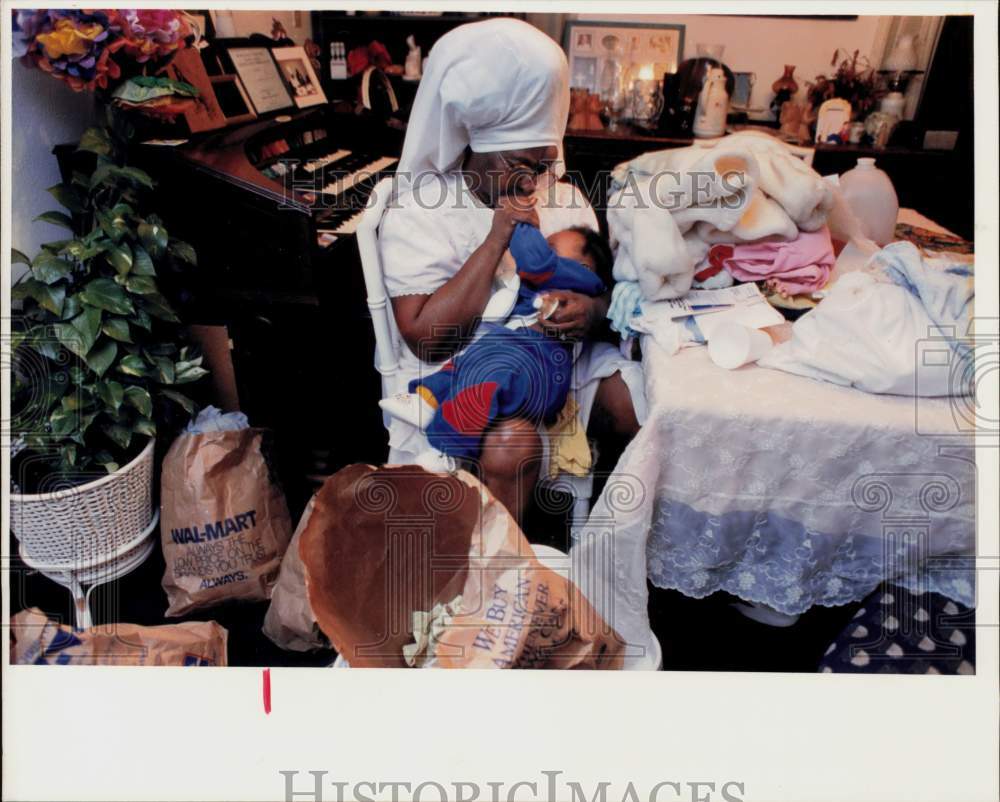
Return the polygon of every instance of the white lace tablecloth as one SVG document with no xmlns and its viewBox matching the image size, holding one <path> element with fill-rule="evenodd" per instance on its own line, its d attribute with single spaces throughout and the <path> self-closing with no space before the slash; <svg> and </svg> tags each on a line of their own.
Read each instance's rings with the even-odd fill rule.
<svg viewBox="0 0 1000 802">
<path fill-rule="evenodd" d="M 863 598 L 888 576 L 916 590 L 932 589 L 969 606 L 975 604 L 973 586 L 975 463 L 967 399 L 924 399 L 876 395 L 750 365 L 731 372 L 714 366 L 704 347 L 687 348 L 670 357 L 647 336 L 643 342 L 649 418 L 625 452 L 573 548 L 576 581 L 600 613 L 630 644 L 650 645 L 646 581 L 698 598 L 722 590 L 792 615 L 816 605 L 840 605 Z"/>
</svg>

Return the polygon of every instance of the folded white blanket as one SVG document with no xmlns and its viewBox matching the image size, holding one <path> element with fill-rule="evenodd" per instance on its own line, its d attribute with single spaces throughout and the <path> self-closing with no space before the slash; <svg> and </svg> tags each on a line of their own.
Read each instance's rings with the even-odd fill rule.
<svg viewBox="0 0 1000 802">
<path fill-rule="evenodd" d="M 696 265 L 703 259 L 714 242 L 754 241 L 766 237 L 793 239 L 800 230 L 814 230 L 822 226 L 834 200 L 830 186 L 778 139 L 767 135 L 748 132 L 726 137 L 712 144 L 648 153 L 615 167 L 607 214 L 610 235 L 615 253 L 614 277 L 618 280 L 638 281 L 645 298 L 653 300 L 681 297 L 689 290 Z"/>
<path fill-rule="evenodd" d="M 948 258 L 926 258 L 910 242 L 895 242 L 876 253 L 864 269 L 842 275 L 818 306 L 795 322 L 791 339 L 776 346 L 759 361 L 758 365 L 877 393 L 924 396 L 970 395 L 974 364 L 970 338 L 974 301 L 973 268 Z"/>
</svg>

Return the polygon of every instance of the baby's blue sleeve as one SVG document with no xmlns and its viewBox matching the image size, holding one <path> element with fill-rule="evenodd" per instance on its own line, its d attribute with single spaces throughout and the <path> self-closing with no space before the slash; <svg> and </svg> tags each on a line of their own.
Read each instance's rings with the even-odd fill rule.
<svg viewBox="0 0 1000 802">
<path fill-rule="evenodd" d="M 538 229 L 525 223 L 517 223 L 511 239 L 510 250 L 515 259 L 522 289 L 515 312 L 519 312 L 528 290 L 538 291 L 559 289 L 572 291 L 591 296 L 601 295 L 605 289 L 603 282 L 595 273 L 574 260 L 558 256 Z"/>
<path fill-rule="evenodd" d="M 509 248 L 517 266 L 518 273 L 540 274 L 552 272 L 555 268 L 557 256 L 539 229 L 526 223 L 517 223 L 511 238 Z"/>
</svg>

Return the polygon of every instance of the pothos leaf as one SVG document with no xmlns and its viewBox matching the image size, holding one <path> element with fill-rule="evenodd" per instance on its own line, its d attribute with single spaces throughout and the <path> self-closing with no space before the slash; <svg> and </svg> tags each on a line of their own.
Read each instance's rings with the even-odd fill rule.
<svg viewBox="0 0 1000 802">
<path fill-rule="evenodd" d="M 95 343 L 101 328 L 102 314 L 101 310 L 93 307 L 88 307 L 70 321 L 70 322 L 82 335 L 87 346 L 87 351 Z"/>
<path fill-rule="evenodd" d="M 168 250 L 172 254 L 183 261 L 193 265 L 197 265 L 197 255 L 195 249 L 188 243 L 175 239 L 170 242 Z"/>
<path fill-rule="evenodd" d="M 32 262 L 31 268 L 33 277 L 46 284 L 50 285 L 61 279 L 68 277 L 72 271 L 72 264 L 43 249 Z"/>
<path fill-rule="evenodd" d="M 85 360 L 90 368 L 99 376 L 103 375 L 111 365 L 117 355 L 118 347 L 114 341 L 109 339 L 97 345 L 86 355 Z"/>
<path fill-rule="evenodd" d="M 137 308 L 132 318 L 132 323 L 148 331 L 150 331 L 152 327 L 152 322 L 148 313 L 143 308 Z"/>
<path fill-rule="evenodd" d="M 50 187 L 46 190 L 65 208 L 74 213 L 81 213 L 85 211 L 85 206 L 78 193 L 72 185 L 64 184 L 58 184 Z"/>
<path fill-rule="evenodd" d="M 15 300 L 31 297 L 43 308 L 57 316 L 61 316 L 66 293 L 65 285 L 55 284 L 50 286 L 33 278 L 25 278 L 11 288 L 11 298 Z"/>
<path fill-rule="evenodd" d="M 143 417 L 137 419 L 133 425 L 134 432 L 152 437 L 156 435 L 156 427 L 154 422 L 148 418 Z"/>
<path fill-rule="evenodd" d="M 159 394 L 181 406 L 189 415 L 193 416 L 197 408 L 194 402 L 186 396 L 181 393 L 172 390 L 162 389 Z"/>
<path fill-rule="evenodd" d="M 89 282 L 80 294 L 81 299 L 84 303 L 118 314 L 129 314 L 133 312 L 134 308 L 125 291 L 112 280 L 105 278 L 98 278 Z"/>
<path fill-rule="evenodd" d="M 92 127 L 86 130 L 83 134 L 77 147 L 77 150 L 87 151 L 102 155 L 108 155 L 111 151 L 111 144 L 109 136 L 105 128 Z"/>
<path fill-rule="evenodd" d="M 151 375 L 151 370 L 140 356 L 133 354 L 129 354 L 121 359 L 117 366 L 119 371 L 127 375 L 139 377 L 145 377 Z"/>
<path fill-rule="evenodd" d="M 36 216 L 32 222 L 36 222 L 40 221 L 63 227 L 71 231 L 75 231 L 71 218 L 63 212 L 53 211 L 48 211 Z"/>
<path fill-rule="evenodd" d="M 128 291 L 140 295 L 149 295 L 160 294 L 154 280 L 148 276 L 130 276 L 126 281 L 125 286 Z"/>
<path fill-rule="evenodd" d="M 118 424 L 111 424 L 101 426 L 102 431 L 117 445 L 123 449 L 127 449 L 131 441 L 132 433 L 128 428 Z"/>
<path fill-rule="evenodd" d="M 112 380 L 97 382 L 97 392 L 102 401 L 116 411 L 118 410 L 126 396 L 126 392 L 122 385 L 116 381 Z"/>
<path fill-rule="evenodd" d="M 69 323 L 57 323 L 52 326 L 60 343 L 70 351 L 78 356 L 85 358 L 94 345 L 100 328 L 100 310 L 91 308 L 74 317 Z M 94 318 L 96 314 L 96 327 Z"/>
<path fill-rule="evenodd" d="M 137 232 L 144 247 L 151 256 L 155 259 L 161 258 L 167 246 L 169 239 L 166 229 L 160 224 L 156 223 L 151 223 L 147 221 L 142 223 L 138 227 Z"/>
<path fill-rule="evenodd" d="M 118 317 L 112 317 L 103 322 L 102 331 L 110 337 L 121 342 L 133 343 L 127 319 Z"/>
<path fill-rule="evenodd" d="M 131 249 L 126 242 L 121 244 L 112 246 L 106 253 L 106 257 L 115 270 L 120 275 L 126 275 L 132 270 L 133 262 L 133 255 Z"/>
<path fill-rule="evenodd" d="M 164 357 L 155 357 L 152 361 L 156 367 L 159 381 L 165 384 L 173 384 L 176 376 L 174 364 L 171 360 Z"/>
<path fill-rule="evenodd" d="M 142 246 L 137 244 L 134 249 L 134 258 L 132 268 L 133 275 L 155 277 L 156 273 L 155 267 L 151 258 L 148 253 Z"/>
<path fill-rule="evenodd" d="M 135 386 L 128 386 L 124 392 L 126 402 L 138 410 L 140 414 L 147 418 L 151 417 L 152 413 L 152 399 L 148 391 L 141 387 Z"/>
</svg>

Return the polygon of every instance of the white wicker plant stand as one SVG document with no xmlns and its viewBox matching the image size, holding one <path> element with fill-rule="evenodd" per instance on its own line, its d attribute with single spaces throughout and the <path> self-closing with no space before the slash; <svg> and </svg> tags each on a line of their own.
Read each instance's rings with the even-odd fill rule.
<svg viewBox="0 0 1000 802">
<path fill-rule="evenodd" d="M 27 495 L 11 494 L 11 528 L 20 543 L 19 553 L 25 564 L 70 590 L 74 598 L 77 629 L 86 629 L 93 626 L 88 598 L 95 587 L 126 575 L 144 562 L 155 546 L 155 534 L 160 512 L 152 510 L 152 489 L 154 441 L 150 441 L 138 456 L 117 472 L 80 486 L 52 492 Z"/>
</svg>

